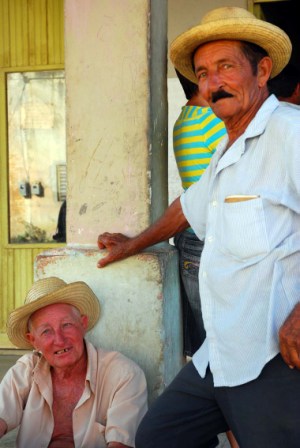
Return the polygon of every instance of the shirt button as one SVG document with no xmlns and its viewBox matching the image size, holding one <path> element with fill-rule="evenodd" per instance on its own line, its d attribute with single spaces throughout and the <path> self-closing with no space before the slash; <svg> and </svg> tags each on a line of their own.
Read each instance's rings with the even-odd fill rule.
<svg viewBox="0 0 300 448">
<path fill-rule="evenodd" d="M 212 206 L 215 207 L 217 206 L 218 202 L 215 200 L 212 201 Z"/>
<path fill-rule="evenodd" d="M 211 243 L 212 241 L 213 243 L 214 237 L 212 236 L 208 236 L 207 239 L 207 241 Z"/>
<path fill-rule="evenodd" d="M 203 278 L 206 278 L 207 277 L 207 273 L 205 270 L 202 274 Z"/>
</svg>

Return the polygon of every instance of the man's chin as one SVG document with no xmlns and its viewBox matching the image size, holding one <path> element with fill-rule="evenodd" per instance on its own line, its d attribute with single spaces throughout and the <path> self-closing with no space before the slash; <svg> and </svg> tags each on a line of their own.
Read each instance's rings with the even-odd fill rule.
<svg viewBox="0 0 300 448">
<path fill-rule="evenodd" d="M 215 115 L 223 121 L 229 116 L 232 116 L 232 107 L 229 107 L 227 102 L 227 105 L 226 102 L 221 100 L 211 105 L 211 109 L 212 109 Z"/>
</svg>

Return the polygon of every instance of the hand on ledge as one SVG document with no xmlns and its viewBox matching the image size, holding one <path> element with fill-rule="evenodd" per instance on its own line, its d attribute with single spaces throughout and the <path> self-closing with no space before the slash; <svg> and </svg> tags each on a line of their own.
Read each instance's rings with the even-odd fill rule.
<svg viewBox="0 0 300 448">
<path fill-rule="evenodd" d="M 107 232 L 99 235 L 97 243 L 100 250 L 107 249 L 109 253 L 105 257 L 98 261 L 97 267 L 102 268 L 111 263 L 120 260 L 124 259 L 134 254 L 134 252 L 131 253 L 130 248 L 130 238 L 120 233 L 109 233 Z"/>
</svg>

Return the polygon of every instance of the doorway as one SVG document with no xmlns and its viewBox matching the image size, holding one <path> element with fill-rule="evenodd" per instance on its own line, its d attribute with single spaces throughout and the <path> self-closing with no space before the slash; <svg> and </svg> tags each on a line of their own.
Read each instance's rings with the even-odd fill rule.
<svg viewBox="0 0 300 448">
<path fill-rule="evenodd" d="M 296 0 L 276 0 L 272 1 L 268 0 L 256 0 L 252 1 L 249 1 L 250 10 L 254 11 L 255 15 L 265 20 L 278 26 L 286 32 L 292 41 L 293 50 L 292 51 L 291 62 L 300 70 L 300 43 L 298 27 L 299 26 L 298 21 L 298 6 Z"/>
</svg>

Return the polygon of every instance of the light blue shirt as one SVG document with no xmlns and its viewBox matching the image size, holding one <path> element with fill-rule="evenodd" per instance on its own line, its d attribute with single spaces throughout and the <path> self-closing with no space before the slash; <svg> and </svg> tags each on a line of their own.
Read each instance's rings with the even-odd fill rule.
<svg viewBox="0 0 300 448">
<path fill-rule="evenodd" d="M 300 108 L 286 103 L 280 103 L 273 94 L 264 103 L 242 136 L 225 152 L 228 141 L 227 135 L 219 144 L 208 168 L 200 180 L 189 188 L 181 197 L 183 212 L 198 237 L 206 240 L 201 259 L 199 279 L 202 310 L 207 337 L 203 344 L 193 357 L 194 364 L 200 375 L 204 378 L 208 362 L 213 375 L 215 386 L 236 386 L 257 378 L 266 363 L 279 353 L 278 334 L 279 328 L 300 298 Z M 240 202 L 225 202 L 225 198 L 231 195 L 253 195 L 258 197 Z"/>
</svg>

